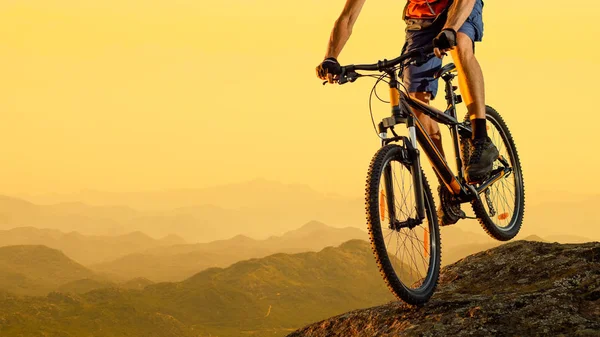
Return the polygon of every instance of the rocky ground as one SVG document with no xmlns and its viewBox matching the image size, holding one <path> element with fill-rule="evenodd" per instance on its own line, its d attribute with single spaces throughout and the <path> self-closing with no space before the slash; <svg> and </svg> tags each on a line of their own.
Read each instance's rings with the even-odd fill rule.
<svg viewBox="0 0 600 337">
<path fill-rule="evenodd" d="M 394 302 L 387 305 L 349 312 L 305 327 L 292 333 L 288 337 L 306 337 L 413 336 L 600 336 L 600 243 L 568 244 L 518 241 L 470 256 L 442 270 L 438 287 L 432 299 L 423 307 L 413 307 L 400 302 Z"/>
</svg>

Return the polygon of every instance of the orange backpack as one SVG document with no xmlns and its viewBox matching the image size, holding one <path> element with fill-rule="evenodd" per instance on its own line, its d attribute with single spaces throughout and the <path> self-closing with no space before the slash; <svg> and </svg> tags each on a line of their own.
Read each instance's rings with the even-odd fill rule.
<svg viewBox="0 0 600 337">
<path fill-rule="evenodd" d="M 430 19 L 435 18 L 450 6 L 452 0 L 409 0 L 404 10 L 404 17 L 411 19 Z"/>
</svg>

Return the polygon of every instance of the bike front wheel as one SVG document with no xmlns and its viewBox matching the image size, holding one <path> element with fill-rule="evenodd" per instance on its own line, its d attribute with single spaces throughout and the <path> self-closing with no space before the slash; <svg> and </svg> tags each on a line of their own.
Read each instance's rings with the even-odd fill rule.
<svg viewBox="0 0 600 337">
<path fill-rule="evenodd" d="M 439 228 L 433 197 L 428 183 L 422 171 L 421 172 L 425 210 L 425 219 L 418 221 L 412 167 L 405 148 L 395 144 L 383 146 L 376 154 L 370 163 L 366 186 L 366 208 L 368 229 L 375 258 L 381 273 L 387 285 L 397 298 L 414 305 L 425 303 L 432 295 L 438 282 L 441 259 L 441 246 Z"/>
</svg>

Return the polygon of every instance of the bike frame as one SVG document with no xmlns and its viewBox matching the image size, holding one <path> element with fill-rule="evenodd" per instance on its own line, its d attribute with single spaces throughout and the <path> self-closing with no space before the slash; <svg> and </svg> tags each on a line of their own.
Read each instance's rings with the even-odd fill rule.
<svg viewBox="0 0 600 337">
<path fill-rule="evenodd" d="M 456 106 L 461 100 L 460 96 L 455 93 L 456 87 L 452 86 L 451 80 L 456 76 L 447 71 L 440 76 L 445 82 L 446 99 L 448 104 L 447 110 L 443 112 L 415 98 L 410 97 L 400 89 L 396 73 L 392 71 L 385 71 L 389 75 L 390 103 L 392 107 L 392 117 L 384 118 L 379 124 L 379 131 L 383 146 L 396 141 L 402 140 L 407 151 L 406 156 L 410 160 L 417 211 L 418 221 L 422 221 L 425 217 L 425 209 L 421 171 L 419 146 L 423 149 L 431 163 L 434 170 L 447 189 L 461 202 L 468 202 L 479 198 L 479 194 L 485 192 L 494 182 L 511 173 L 510 165 L 503 158 L 499 158 L 504 165 L 504 169 L 492 172 L 491 176 L 478 187 L 469 184 L 465 181 L 459 141 L 459 134 L 470 139 L 472 132 L 470 124 L 458 122 L 456 115 Z M 455 174 L 416 116 L 415 111 L 421 112 L 439 123 L 449 126 L 452 138 L 458 175 Z M 394 219 L 393 194 L 391 175 L 391 169 L 389 165 L 384 173 L 388 201 L 390 212 L 390 219 Z M 409 137 L 396 135 L 394 126 L 400 124 L 406 124 L 409 132 Z M 393 137 L 387 138 L 387 130 L 391 130 Z M 412 227 L 419 224 L 408 223 L 404 226 Z"/>
</svg>

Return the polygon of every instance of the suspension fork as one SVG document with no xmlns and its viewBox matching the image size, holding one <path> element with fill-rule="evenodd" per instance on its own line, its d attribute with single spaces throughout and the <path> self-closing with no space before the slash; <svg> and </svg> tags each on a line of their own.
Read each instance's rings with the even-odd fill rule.
<svg viewBox="0 0 600 337">
<path fill-rule="evenodd" d="M 412 174 L 412 178 L 414 189 L 414 195 L 416 202 L 416 211 L 418 220 L 421 221 L 425 218 L 424 194 L 420 161 L 420 154 L 418 148 L 417 138 L 414 120 L 414 115 L 408 111 L 402 112 L 400 105 L 400 93 L 398 87 L 398 81 L 394 72 L 388 72 L 390 79 L 389 85 L 390 89 L 390 102 L 392 110 L 392 115 L 395 120 L 401 120 L 405 119 L 409 132 L 409 139 L 404 138 L 404 145 L 407 149 L 409 159 L 411 164 L 409 168 Z M 393 185 L 391 169 L 388 165 L 384 172 L 384 178 L 386 183 L 388 207 L 390 210 L 390 220 L 395 219 L 394 204 Z M 380 124 L 380 133 L 385 136 L 384 128 Z"/>
<path fill-rule="evenodd" d="M 384 169 L 385 195 L 388 211 L 389 222 L 390 228 L 395 228 L 395 222 L 397 221 L 395 211 L 395 201 L 393 180 L 393 176 L 392 172 L 391 165 L 387 165 Z"/>
<path fill-rule="evenodd" d="M 406 144 L 411 164 L 411 168 L 416 204 L 416 210 L 419 221 L 425 219 L 425 214 L 424 195 L 422 171 L 420 163 L 420 151 L 419 153 L 417 138 L 414 120 L 414 114 L 409 114 L 407 121 L 407 126 L 409 130 L 409 142 Z"/>
</svg>

